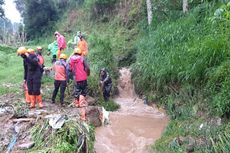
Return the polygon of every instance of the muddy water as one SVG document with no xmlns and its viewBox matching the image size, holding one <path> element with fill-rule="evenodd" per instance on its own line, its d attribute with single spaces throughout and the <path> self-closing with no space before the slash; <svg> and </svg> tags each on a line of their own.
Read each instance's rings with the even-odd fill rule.
<svg viewBox="0 0 230 153">
<path fill-rule="evenodd" d="M 150 107 L 144 104 L 144 102 L 140 99 L 138 99 L 134 91 L 134 87 L 131 81 L 131 73 L 129 69 L 125 68 L 120 70 L 120 76 L 118 88 L 120 93 L 119 97 L 113 99 L 122 106 L 118 111 L 110 113 L 110 124 L 96 129 L 96 138 L 95 149 L 97 153 L 139 153 L 148 152 L 148 145 L 153 144 L 155 140 L 159 139 L 163 131 L 166 126 L 168 121 L 167 117 L 163 111 L 159 111 L 156 107 Z"/>
</svg>

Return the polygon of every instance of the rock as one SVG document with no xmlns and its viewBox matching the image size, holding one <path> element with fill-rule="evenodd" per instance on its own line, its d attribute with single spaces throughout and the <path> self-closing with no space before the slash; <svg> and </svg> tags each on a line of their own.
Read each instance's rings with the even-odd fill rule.
<svg viewBox="0 0 230 153">
<path fill-rule="evenodd" d="M 28 114 L 27 115 L 28 118 L 36 118 L 41 115 L 45 115 L 49 114 L 47 110 L 41 109 L 37 110 L 30 110 Z"/>
<path fill-rule="evenodd" d="M 50 114 L 52 115 L 48 115 L 44 117 L 49 119 L 49 125 L 54 129 L 60 129 L 64 124 L 66 119 L 66 115 L 56 114 Z"/>
<path fill-rule="evenodd" d="M 29 149 L 33 147 L 35 144 L 34 142 L 28 142 L 26 143 L 25 143 L 18 145 L 18 148 L 21 150 Z"/>
<path fill-rule="evenodd" d="M 196 145 L 196 143 L 195 139 L 194 139 L 191 137 L 189 137 L 188 140 L 189 140 L 189 144 L 187 145 L 186 150 L 188 153 L 193 152 L 194 152 L 194 149 Z"/>
<path fill-rule="evenodd" d="M 96 127 L 101 126 L 102 124 L 101 119 L 102 109 L 103 108 L 99 107 L 88 106 L 86 109 L 86 117 L 88 121 Z"/>
<path fill-rule="evenodd" d="M 86 100 L 89 106 L 95 106 L 97 101 L 95 101 L 97 100 L 89 96 L 88 97 L 87 95 Z"/>
</svg>

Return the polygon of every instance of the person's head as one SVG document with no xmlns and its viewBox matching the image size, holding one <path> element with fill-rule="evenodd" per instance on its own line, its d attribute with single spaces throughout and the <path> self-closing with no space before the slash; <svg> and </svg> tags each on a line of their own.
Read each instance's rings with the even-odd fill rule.
<svg viewBox="0 0 230 153">
<path fill-rule="evenodd" d="M 106 69 L 104 68 L 103 67 L 100 71 L 100 75 L 102 75 L 102 76 L 106 74 Z"/>
<path fill-rule="evenodd" d="M 78 37 L 82 36 L 81 35 L 81 31 L 78 31 L 77 34 Z"/>
<path fill-rule="evenodd" d="M 83 38 L 83 36 L 81 35 L 79 37 L 81 41 Z"/>
<path fill-rule="evenodd" d="M 43 47 L 39 46 L 35 49 L 37 49 L 37 53 L 40 54 L 42 53 L 42 48 Z"/>
<path fill-rule="evenodd" d="M 35 50 L 31 48 L 30 48 L 26 51 L 30 54 L 34 54 L 35 52 Z"/>
<path fill-rule="evenodd" d="M 58 38 L 60 34 L 57 30 L 54 34 L 55 38 Z"/>
<path fill-rule="evenodd" d="M 81 49 L 77 47 L 77 48 L 74 49 L 74 54 L 81 55 L 82 53 Z"/>
<path fill-rule="evenodd" d="M 66 54 L 62 53 L 60 56 L 60 59 L 67 60 L 67 58 L 68 58 Z"/>
</svg>

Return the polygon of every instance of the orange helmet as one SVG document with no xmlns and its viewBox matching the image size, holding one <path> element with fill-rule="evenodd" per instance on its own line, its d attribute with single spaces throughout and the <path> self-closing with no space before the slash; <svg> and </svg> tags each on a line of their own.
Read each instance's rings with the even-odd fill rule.
<svg viewBox="0 0 230 153">
<path fill-rule="evenodd" d="M 35 50 L 31 48 L 30 48 L 26 51 L 29 53 L 35 52 Z"/>
<path fill-rule="evenodd" d="M 77 48 L 74 49 L 74 54 L 80 54 L 81 56 L 82 52 L 81 49 L 77 47 Z"/>
<path fill-rule="evenodd" d="M 67 59 L 67 55 L 62 53 L 60 56 L 60 59 L 62 59 L 66 60 Z"/>
<path fill-rule="evenodd" d="M 25 54 L 27 51 L 25 47 L 19 47 L 17 51 L 17 54 L 20 55 Z"/>
</svg>

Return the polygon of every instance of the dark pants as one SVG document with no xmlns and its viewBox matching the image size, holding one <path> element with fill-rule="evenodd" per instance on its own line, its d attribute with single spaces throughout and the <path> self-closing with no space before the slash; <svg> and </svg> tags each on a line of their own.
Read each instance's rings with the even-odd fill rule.
<svg viewBox="0 0 230 153">
<path fill-rule="evenodd" d="M 40 95 L 41 81 L 41 77 L 42 75 L 39 69 L 38 70 L 33 72 L 32 70 L 32 72 L 28 72 L 27 78 L 27 82 L 28 90 L 29 95 Z"/>
<path fill-rule="evenodd" d="M 112 84 L 105 84 L 103 88 L 103 96 L 105 101 L 108 101 L 109 99 L 112 86 Z"/>
<path fill-rule="evenodd" d="M 55 80 L 54 85 L 55 88 L 54 89 L 52 97 L 52 102 L 55 102 L 55 99 L 58 92 L 60 86 L 60 102 L 63 103 L 64 101 L 64 95 L 67 84 L 66 81 Z"/>
<path fill-rule="evenodd" d="M 79 100 L 80 95 L 86 96 L 87 92 L 87 80 L 83 80 L 85 81 L 77 81 L 75 84 L 75 92 L 74 97 L 78 99 Z"/>
</svg>

